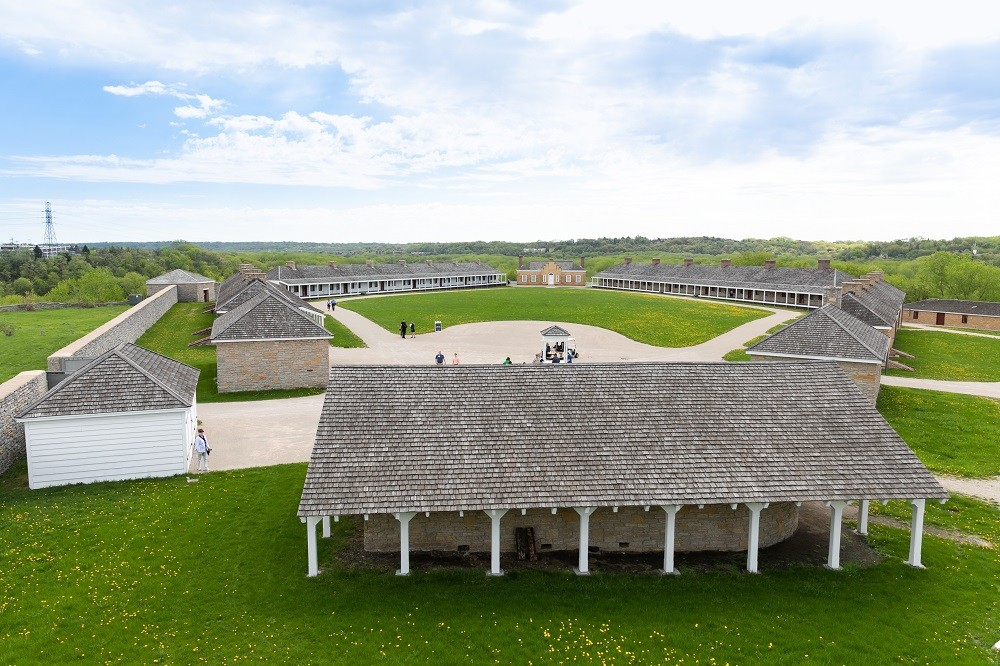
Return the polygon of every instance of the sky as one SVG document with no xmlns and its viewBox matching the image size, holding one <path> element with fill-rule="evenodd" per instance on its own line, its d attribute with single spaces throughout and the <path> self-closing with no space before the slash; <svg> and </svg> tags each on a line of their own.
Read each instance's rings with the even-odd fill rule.
<svg viewBox="0 0 1000 666">
<path fill-rule="evenodd" d="M 719 2 L 589 1 L 350 2 L 243 0 L 237 3 L 87 0 L 0 0 L 0 241 L 42 242 L 45 205 L 51 201 L 58 241 L 311 241 L 315 242 L 528 241 L 614 236 L 768 238 L 783 235 L 808 241 L 1000 235 L 1000 3 L 984 0 L 941 3 L 773 0 Z"/>
</svg>

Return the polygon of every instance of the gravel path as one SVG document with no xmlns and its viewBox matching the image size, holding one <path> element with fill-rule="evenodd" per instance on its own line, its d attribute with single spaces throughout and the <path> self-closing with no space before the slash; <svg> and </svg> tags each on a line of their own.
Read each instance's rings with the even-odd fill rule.
<svg viewBox="0 0 1000 666">
<path fill-rule="evenodd" d="M 884 385 L 940 391 L 1000 399 L 1000 382 L 979 382 L 936 380 L 906 377 L 890 376 L 883 375 L 881 382 Z"/>
</svg>

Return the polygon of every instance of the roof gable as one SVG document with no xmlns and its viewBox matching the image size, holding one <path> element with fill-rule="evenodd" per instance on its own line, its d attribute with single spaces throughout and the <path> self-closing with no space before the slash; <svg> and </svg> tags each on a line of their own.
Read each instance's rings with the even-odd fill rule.
<svg viewBox="0 0 1000 666">
<path fill-rule="evenodd" d="M 563 328 L 557 325 L 553 325 L 541 331 L 541 335 L 549 337 L 570 337 L 570 333 Z"/>
<path fill-rule="evenodd" d="M 747 349 L 747 354 L 774 354 L 813 357 L 821 357 L 885 363 L 891 342 L 888 337 L 834 305 L 827 305 L 810 313 Z"/>
<path fill-rule="evenodd" d="M 296 339 L 310 338 L 328 339 L 332 336 L 326 329 L 316 323 L 288 299 L 282 297 L 275 288 L 269 289 L 265 287 L 261 292 L 238 307 L 221 315 L 214 321 L 211 334 L 212 342 L 222 341 Z"/>
<path fill-rule="evenodd" d="M 199 371 L 194 368 L 134 345 L 124 344 L 101 355 L 49 391 L 33 405 L 19 414 L 17 418 L 31 418 L 143 411 L 189 407 L 193 404 Z"/>
<path fill-rule="evenodd" d="M 147 280 L 146 284 L 182 284 L 205 283 L 214 282 L 214 280 L 202 275 L 180 269 L 176 269 L 162 275 Z"/>
</svg>

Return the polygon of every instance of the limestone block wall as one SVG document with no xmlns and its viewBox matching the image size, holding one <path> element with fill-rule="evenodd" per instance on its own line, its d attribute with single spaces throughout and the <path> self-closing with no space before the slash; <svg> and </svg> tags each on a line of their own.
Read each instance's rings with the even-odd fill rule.
<svg viewBox="0 0 1000 666">
<path fill-rule="evenodd" d="M 23 425 L 15 421 L 14 416 L 40 398 L 47 390 L 46 372 L 39 370 L 22 372 L 6 382 L 0 384 L 0 473 L 4 472 L 16 461 L 25 456 L 25 437 Z"/>
<path fill-rule="evenodd" d="M 100 327 L 49 356 L 47 365 L 49 371 L 62 371 L 63 360 L 71 358 L 94 358 L 124 342 L 133 343 L 165 314 L 177 301 L 177 290 L 173 285 L 142 301 Z"/>
<path fill-rule="evenodd" d="M 675 549 L 680 552 L 708 551 L 738 551 L 747 549 L 750 512 L 743 504 L 734 509 L 727 505 L 708 505 L 703 509 L 686 505 L 678 512 L 675 530 Z M 654 505 L 648 513 L 641 507 L 619 507 L 617 514 L 610 508 L 600 508 L 590 518 L 589 545 L 605 551 L 638 552 L 654 552 L 663 550 L 666 513 Z M 491 521 L 483 511 L 468 511 L 461 518 L 457 512 L 432 512 L 429 517 L 422 513 L 416 515 L 409 523 L 410 549 L 414 551 L 457 551 L 460 546 L 474 552 L 490 552 Z M 561 509 L 554 515 L 547 509 L 529 509 L 523 517 L 519 509 L 511 509 L 501 520 L 501 552 L 516 552 L 515 527 L 534 527 L 536 543 L 540 550 L 576 550 L 579 544 L 579 516 L 573 509 Z M 767 547 L 790 537 L 798 526 L 798 510 L 793 502 L 773 504 L 762 511 L 760 521 L 760 547 Z M 399 522 L 390 514 L 369 515 L 364 532 L 365 550 L 378 552 L 399 552 Z"/>
<path fill-rule="evenodd" d="M 213 281 L 201 283 L 190 283 L 174 285 L 147 285 L 147 295 L 151 296 L 158 292 L 170 287 L 176 287 L 179 302 L 214 302 L 216 299 L 216 290 L 217 284 Z M 208 291 L 207 300 L 204 291 Z"/>
<path fill-rule="evenodd" d="M 311 340 L 278 340 L 217 343 L 217 383 L 219 392 L 231 392 L 256 390 L 325 387 L 328 383 L 330 342 L 325 339 Z"/>
</svg>

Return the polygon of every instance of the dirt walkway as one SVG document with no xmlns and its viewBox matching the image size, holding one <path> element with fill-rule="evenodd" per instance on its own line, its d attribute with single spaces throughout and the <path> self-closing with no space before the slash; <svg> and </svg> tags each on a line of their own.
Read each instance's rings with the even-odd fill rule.
<svg viewBox="0 0 1000 666">
<path fill-rule="evenodd" d="M 884 385 L 923 389 L 955 393 L 1000 399 L 1000 382 L 981 382 L 938 380 L 907 377 L 889 376 L 884 375 L 880 381 Z"/>
<path fill-rule="evenodd" d="M 1000 477 L 980 479 L 959 478 L 939 475 L 938 480 L 949 493 L 957 493 L 985 499 L 1000 505 Z"/>
</svg>

